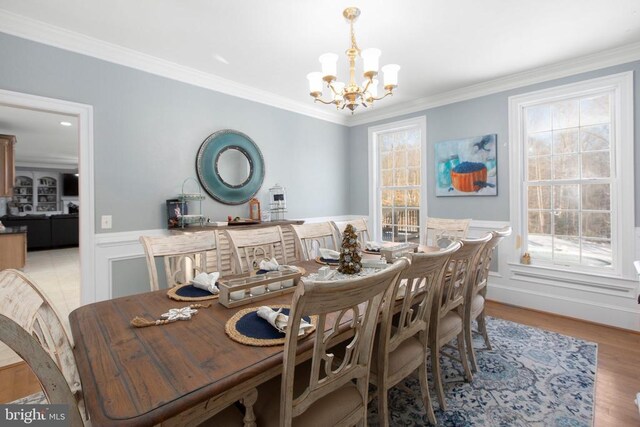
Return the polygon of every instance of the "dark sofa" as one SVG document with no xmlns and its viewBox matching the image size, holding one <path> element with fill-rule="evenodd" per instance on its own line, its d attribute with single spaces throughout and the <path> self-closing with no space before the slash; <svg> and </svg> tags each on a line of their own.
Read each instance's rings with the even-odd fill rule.
<svg viewBox="0 0 640 427">
<path fill-rule="evenodd" d="M 27 226 L 27 250 L 40 249 L 46 249 L 70 246 L 78 246 L 79 240 L 79 223 L 77 214 L 68 214 L 66 215 L 54 215 L 48 216 L 44 215 L 6 216 L 0 217 L 0 221 L 6 226 L 12 227 L 17 226 Z"/>
</svg>

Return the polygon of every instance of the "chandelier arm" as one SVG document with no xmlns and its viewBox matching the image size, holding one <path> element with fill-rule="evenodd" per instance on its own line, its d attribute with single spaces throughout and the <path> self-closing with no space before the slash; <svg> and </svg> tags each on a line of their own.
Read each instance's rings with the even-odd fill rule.
<svg viewBox="0 0 640 427">
<path fill-rule="evenodd" d="M 314 101 L 315 102 L 320 102 L 327 105 L 333 104 L 336 102 L 334 101 L 326 101 L 320 98 L 321 97 L 316 97 Z"/>
<path fill-rule="evenodd" d="M 369 87 L 372 83 L 372 77 L 369 77 L 365 86 L 362 90 L 362 93 L 366 93 Z"/>
<path fill-rule="evenodd" d="M 367 98 L 372 101 L 376 101 L 381 100 L 387 97 L 388 96 L 393 95 L 392 91 L 387 91 L 383 96 L 379 97 L 373 97 Z"/>
<path fill-rule="evenodd" d="M 333 82 L 331 82 L 327 84 L 328 87 L 334 95 L 342 95 L 336 91 L 332 83 Z"/>
</svg>

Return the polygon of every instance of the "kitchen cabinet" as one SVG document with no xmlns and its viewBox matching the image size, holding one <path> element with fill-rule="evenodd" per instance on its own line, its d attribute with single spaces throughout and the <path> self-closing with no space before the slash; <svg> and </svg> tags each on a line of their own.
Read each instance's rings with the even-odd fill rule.
<svg viewBox="0 0 640 427">
<path fill-rule="evenodd" d="M 0 135 L 0 197 L 9 197 L 13 195 L 13 189 L 15 177 L 15 157 L 14 153 L 16 140 L 16 137 L 12 135 Z"/>
</svg>

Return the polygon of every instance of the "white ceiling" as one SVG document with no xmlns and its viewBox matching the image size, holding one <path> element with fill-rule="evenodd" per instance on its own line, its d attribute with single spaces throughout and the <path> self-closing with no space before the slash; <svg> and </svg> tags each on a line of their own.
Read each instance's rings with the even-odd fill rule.
<svg viewBox="0 0 640 427">
<path fill-rule="evenodd" d="M 319 70 L 318 55 L 330 51 L 340 54 L 338 74 L 343 81 L 348 71 L 344 54 L 349 42 L 348 26 L 340 13 L 347 6 L 357 6 L 363 11 L 356 25 L 356 37 L 361 48 L 376 47 L 382 49 L 381 64 L 397 63 L 401 66 L 399 88 L 394 96 L 378 103 L 376 110 L 410 104 L 423 99 L 514 74 L 630 44 L 640 42 L 640 2 L 636 0 L 448 0 L 362 0 L 358 1 L 274 0 L 192 0 L 188 1 L 170 0 L 0 0 L 1 9 L 216 76 L 253 88 L 258 88 L 304 106 L 312 105 L 305 76 L 308 72 Z M 317 105 L 318 109 L 324 112 L 332 107 Z"/>
<path fill-rule="evenodd" d="M 48 167 L 70 169 L 78 168 L 78 131 L 77 118 L 63 115 L 0 105 L 0 134 L 16 135 L 17 143 L 15 147 L 16 162 L 18 166 L 33 167 Z M 68 127 L 60 125 L 63 121 L 73 124 Z"/>
</svg>

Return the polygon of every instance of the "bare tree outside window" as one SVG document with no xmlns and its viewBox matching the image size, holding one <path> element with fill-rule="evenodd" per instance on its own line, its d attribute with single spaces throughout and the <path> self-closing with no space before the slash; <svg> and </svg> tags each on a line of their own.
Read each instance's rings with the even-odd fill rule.
<svg viewBox="0 0 640 427">
<path fill-rule="evenodd" d="M 525 185 L 527 233 L 527 249 L 533 259 L 546 260 L 563 265 L 579 265 L 595 267 L 612 267 L 611 203 L 612 167 L 611 141 L 612 137 L 612 93 L 608 91 L 598 94 L 530 106 L 525 108 Z"/>
</svg>

